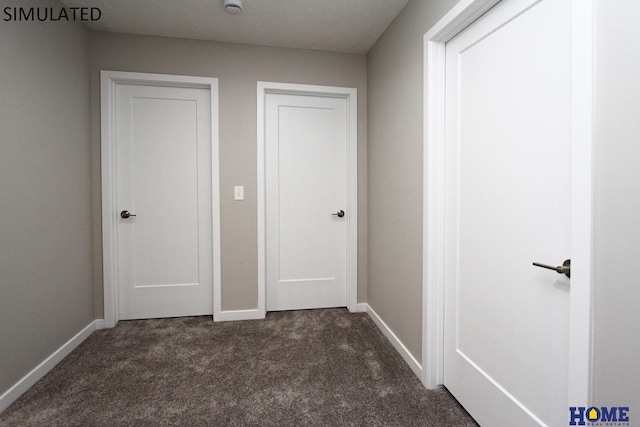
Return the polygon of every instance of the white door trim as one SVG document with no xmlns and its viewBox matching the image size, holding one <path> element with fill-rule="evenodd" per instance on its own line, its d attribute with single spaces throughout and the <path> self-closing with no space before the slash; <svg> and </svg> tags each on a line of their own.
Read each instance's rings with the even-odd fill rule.
<svg viewBox="0 0 640 427">
<path fill-rule="evenodd" d="M 351 214 L 346 216 L 348 229 L 347 244 L 347 307 L 352 312 L 357 312 L 357 268 L 358 264 L 357 239 L 357 123 L 357 89 L 351 88 L 269 82 L 258 81 L 257 86 L 257 177 L 258 249 L 258 311 L 263 317 L 266 313 L 266 223 L 265 131 L 265 96 L 270 93 L 344 98 L 347 103 L 347 123 L 348 141 L 347 158 L 348 172 L 347 176 L 348 184 L 347 211 Z"/>
<path fill-rule="evenodd" d="M 118 269 L 116 219 L 114 215 L 116 195 L 116 148 L 114 127 L 115 123 L 115 89 L 118 84 L 139 84 L 162 85 L 177 87 L 204 88 L 211 92 L 212 207 L 213 267 L 213 294 L 214 320 L 220 320 L 221 304 L 220 210 L 219 183 L 218 97 L 218 80 L 214 78 L 112 71 L 101 70 L 101 156 L 103 267 L 104 316 L 105 328 L 114 327 L 119 320 L 117 274 Z"/>
<path fill-rule="evenodd" d="M 592 266 L 594 210 L 593 153 L 595 76 L 594 23 L 594 0 L 570 0 L 572 4 L 572 184 L 572 217 L 572 266 L 570 312 L 569 401 L 572 406 L 590 406 L 592 395 L 592 346 L 593 324 L 592 287 L 593 274 Z M 500 0 L 462 0 L 424 36 L 424 128 L 425 142 L 424 146 L 423 289 L 422 381 L 427 388 L 434 388 L 443 382 L 444 346 L 444 262 L 445 115 L 445 44 L 496 4 Z"/>
</svg>

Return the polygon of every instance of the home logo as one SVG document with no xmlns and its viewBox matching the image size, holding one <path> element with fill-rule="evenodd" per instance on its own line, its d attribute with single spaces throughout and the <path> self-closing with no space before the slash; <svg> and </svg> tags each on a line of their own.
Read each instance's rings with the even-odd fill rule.
<svg viewBox="0 0 640 427">
<path fill-rule="evenodd" d="M 569 423 L 570 426 L 629 426 L 629 407 L 569 407 L 570 422 Z"/>
</svg>

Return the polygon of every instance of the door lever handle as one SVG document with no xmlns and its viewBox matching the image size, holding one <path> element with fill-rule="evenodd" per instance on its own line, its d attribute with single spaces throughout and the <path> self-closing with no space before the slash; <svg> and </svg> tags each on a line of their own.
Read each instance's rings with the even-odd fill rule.
<svg viewBox="0 0 640 427">
<path fill-rule="evenodd" d="M 552 270 L 556 271 L 559 274 L 564 274 L 568 277 L 570 278 L 571 264 L 571 260 L 569 259 L 564 261 L 562 266 L 556 266 L 556 267 L 539 263 L 534 262 L 533 264 L 534 266 Z"/>
<path fill-rule="evenodd" d="M 136 217 L 136 215 L 134 214 L 129 213 L 129 211 L 128 210 L 125 210 L 121 211 L 120 215 L 123 219 L 127 219 L 131 217 Z"/>
<path fill-rule="evenodd" d="M 340 210 L 336 213 L 332 213 L 331 215 L 340 217 L 344 217 L 345 215 L 345 214 L 344 210 Z"/>
</svg>

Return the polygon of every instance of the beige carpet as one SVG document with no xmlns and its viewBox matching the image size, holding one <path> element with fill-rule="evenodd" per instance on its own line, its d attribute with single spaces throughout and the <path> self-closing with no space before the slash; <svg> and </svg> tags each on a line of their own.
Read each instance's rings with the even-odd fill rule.
<svg viewBox="0 0 640 427">
<path fill-rule="evenodd" d="M 266 320 L 214 323 L 209 318 L 199 317 L 120 322 L 116 328 L 96 332 L 16 402 L 0 415 L 0 426 L 282 426 L 475 426 L 474 421 L 444 388 L 427 391 L 365 313 L 352 314 L 343 309 L 269 313 Z"/>
</svg>

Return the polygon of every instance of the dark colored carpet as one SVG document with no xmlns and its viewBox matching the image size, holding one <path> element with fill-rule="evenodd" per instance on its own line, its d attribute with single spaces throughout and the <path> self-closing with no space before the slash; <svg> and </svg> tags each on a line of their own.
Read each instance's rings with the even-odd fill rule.
<svg viewBox="0 0 640 427">
<path fill-rule="evenodd" d="M 152 426 L 165 425 L 212 426 L 475 426 L 474 421 L 444 388 L 427 391 L 365 313 L 352 314 L 343 309 L 269 313 L 266 320 L 214 323 L 209 318 L 199 317 L 120 322 L 116 328 L 97 331 L 0 416 L 0 426 Z"/>
</svg>

